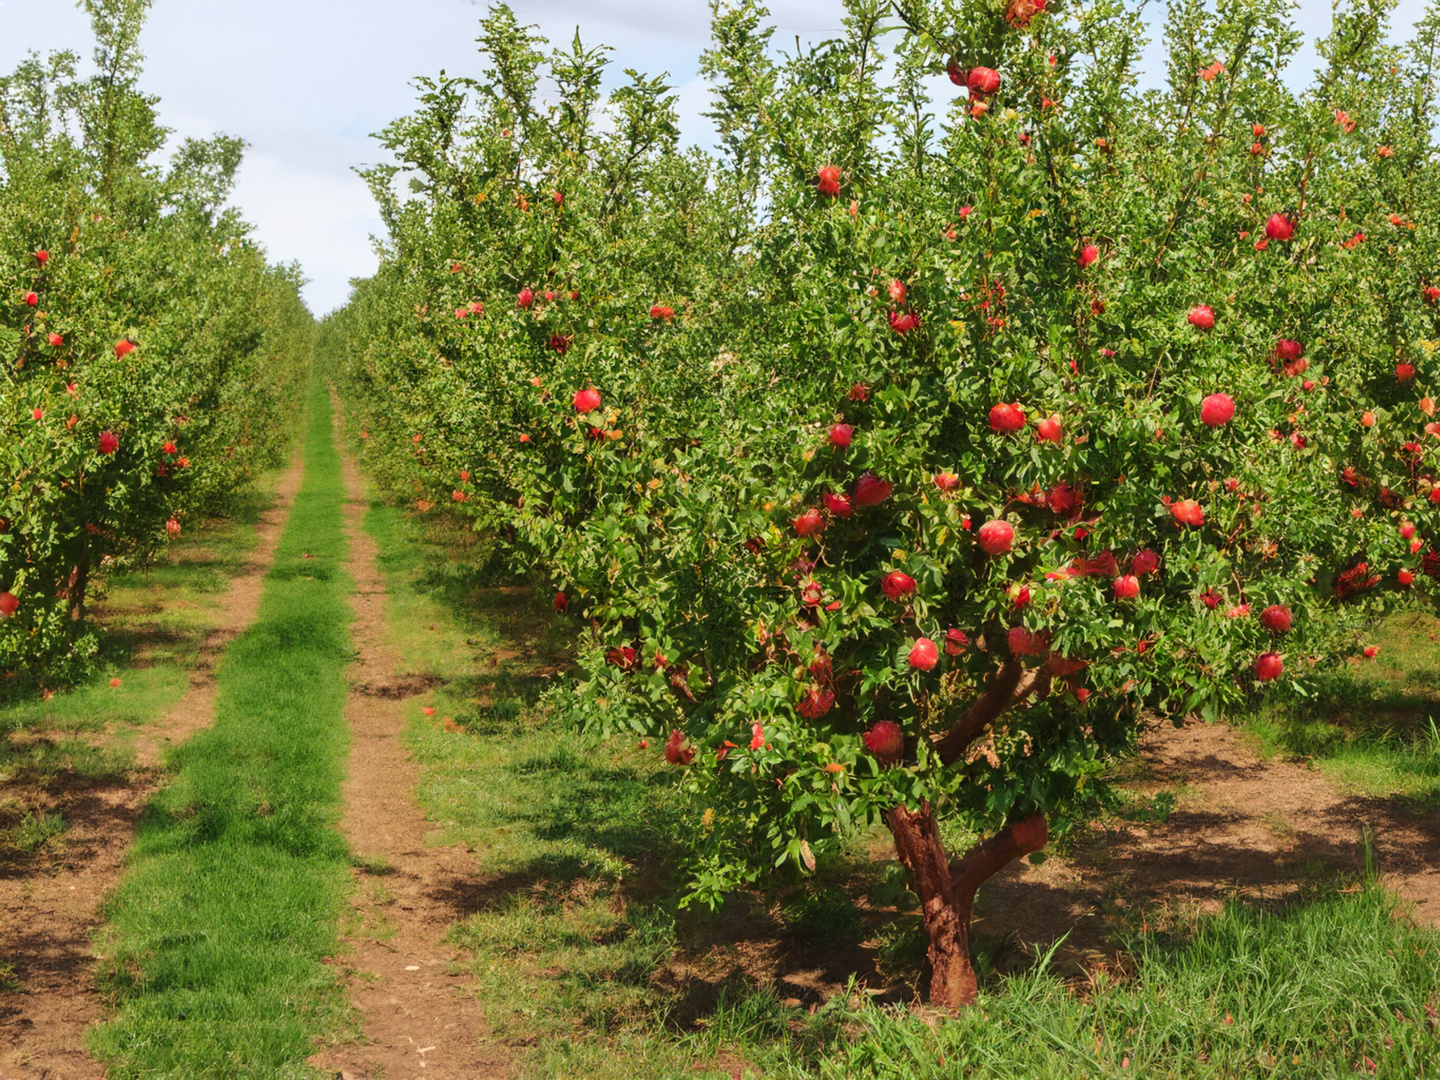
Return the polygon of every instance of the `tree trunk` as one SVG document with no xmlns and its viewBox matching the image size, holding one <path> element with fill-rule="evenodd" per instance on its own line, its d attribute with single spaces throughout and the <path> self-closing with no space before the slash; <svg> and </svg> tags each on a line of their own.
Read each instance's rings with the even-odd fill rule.
<svg viewBox="0 0 1440 1080">
<path fill-rule="evenodd" d="M 72 622 L 80 623 L 85 617 L 85 598 L 88 587 L 89 567 L 89 556 L 88 551 L 81 556 L 79 563 L 72 570 L 66 591 L 66 597 L 69 602 L 69 616 Z"/>
<path fill-rule="evenodd" d="M 998 834 L 972 847 L 953 867 L 949 863 L 929 804 L 924 802 L 918 812 L 899 805 L 885 816 L 894 837 L 898 859 L 913 873 L 929 942 L 928 958 L 932 969 L 928 994 L 931 1005 L 953 1012 L 975 1003 L 979 991 L 969 949 L 969 933 L 975 895 L 980 885 L 1013 859 L 1043 848 L 1048 839 L 1048 826 L 1043 814 L 1007 824 Z"/>
</svg>

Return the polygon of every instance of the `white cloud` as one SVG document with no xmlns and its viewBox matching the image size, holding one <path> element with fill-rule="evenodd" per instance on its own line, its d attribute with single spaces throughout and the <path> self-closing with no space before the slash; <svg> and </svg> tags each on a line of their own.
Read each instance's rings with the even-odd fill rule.
<svg viewBox="0 0 1440 1080">
<path fill-rule="evenodd" d="M 344 300 L 350 279 L 374 270 L 369 234 L 382 231 L 379 219 L 352 165 L 379 161 L 383 154 L 369 135 L 414 107 L 413 77 L 439 73 L 480 75 L 482 66 L 474 41 L 486 4 L 469 0 L 156 0 L 141 42 L 147 57 L 143 87 L 161 98 L 161 120 L 182 135 L 202 137 L 221 131 L 243 137 L 251 146 L 235 198 L 274 258 L 301 261 L 311 282 L 305 293 L 313 309 L 323 312 Z M 708 44 L 709 0 L 512 0 L 518 19 L 537 26 L 556 45 L 567 47 L 578 23 L 586 44 L 612 46 L 609 85 L 618 85 L 627 66 L 651 75 L 667 71 L 678 92 L 683 138 L 689 144 L 709 145 L 714 135 L 701 114 L 709 105 L 708 87 L 698 74 L 699 54 Z M 0 0 L 0 71 L 9 71 L 27 52 L 71 48 L 87 58 L 92 48 L 87 20 L 71 0 Z M 810 43 L 840 31 L 842 0 L 769 0 L 777 46 L 793 50 L 795 35 Z M 1312 37 L 1329 29 L 1329 5 L 1323 0 L 1302 0 L 1298 23 Z M 1402 39 L 1423 10 L 1423 0 L 1399 0 L 1396 37 Z M 1298 81 L 1305 81 L 1315 62 L 1311 50 L 1294 67 Z"/>
</svg>

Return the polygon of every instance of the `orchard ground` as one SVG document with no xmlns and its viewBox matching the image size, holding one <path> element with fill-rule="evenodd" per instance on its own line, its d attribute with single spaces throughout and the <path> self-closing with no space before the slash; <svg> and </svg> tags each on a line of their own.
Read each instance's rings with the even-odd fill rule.
<svg viewBox="0 0 1440 1080">
<path fill-rule="evenodd" d="M 415 1015 L 454 989 L 480 1004 L 468 1065 L 521 1075 L 665 1075 L 695 1065 L 699 1075 L 819 1075 L 837 1054 L 857 1076 L 879 1072 L 878 1055 L 899 1058 L 918 1077 L 960 1060 L 949 1042 L 976 1020 L 931 1030 L 909 1013 L 874 1009 L 913 1002 L 924 955 L 924 936 L 887 834 L 878 828 L 819 866 L 812 880 L 739 895 L 714 915 L 676 908 L 682 847 L 664 824 L 671 791 L 659 745 L 595 742 L 562 728 L 540 699 L 569 664 L 567 632 L 540 591 L 492 572 L 485 540 L 438 513 L 416 513 L 356 498 L 384 581 L 351 562 L 365 666 L 351 672 L 352 694 L 391 727 L 408 720 L 404 742 L 418 767 L 415 821 L 388 856 L 369 851 L 353 761 L 346 809 L 359 889 L 336 966 L 365 1010 L 367 942 L 425 941 L 440 977 L 384 985 L 385 1005 Z M 1120 770 L 1123 796 L 1038 866 L 1016 863 L 984 889 L 976 925 L 986 1021 L 963 1052 L 996 1075 L 1058 1075 L 1142 1060 L 1182 1075 L 1212 1075 L 1217 1062 L 1277 1055 L 1282 1044 L 1313 1069 L 1371 1060 L 1420 1076 L 1434 1050 L 1440 914 L 1440 742 L 1431 723 L 1440 622 L 1408 612 L 1375 629 L 1381 656 L 1324 684 L 1319 701 L 1274 704 L 1231 726 L 1157 724 Z M 259 574 L 277 540 L 277 506 L 182 537 L 166 563 L 115 582 L 105 609 L 114 664 L 89 686 L 6 710 L 4 864 L 7 1034 L 47 1032 L 31 1062 L 64 1062 L 100 1014 L 94 994 L 93 901 L 115 885 L 137 810 L 165 777 L 157 748 L 209 719 L 184 704 L 209 691 L 216 647 L 253 617 Z M 1137 1008 L 1168 984 L 1171 1011 L 1187 1018 L 1176 1038 L 1115 1037 L 1103 1007 Z M 1232 969 L 1236 942 L 1252 943 L 1269 992 L 1334 1002 L 1278 1017 Z M 1403 1020 L 1374 1016 L 1344 1035 L 1339 1008 L 1378 977 Z M 92 916 L 36 915 L 36 896 L 80 882 Z M 1071 1032 L 1039 1055 L 1011 1053 L 1015 1023 Z M 377 1060 L 387 1034 L 373 1030 L 346 1062 Z M 277 487 L 281 506 L 297 488 L 293 470 Z M 399 896 L 414 877 L 427 904 Z M 1283 968 L 1298 957 L 1315 978 Z M 427 880 L 443 862 L 448 884 Z"/>
</svg>

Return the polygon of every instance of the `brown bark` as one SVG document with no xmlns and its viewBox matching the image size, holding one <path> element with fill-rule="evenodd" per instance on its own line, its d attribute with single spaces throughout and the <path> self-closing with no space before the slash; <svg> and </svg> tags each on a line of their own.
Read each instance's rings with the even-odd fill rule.
<svg viewBox="0 0 1440 1080">
<path fill-rule="evenodd" d="M 953 1012 L 976 1001 L 979 989 L 969 950 L 969 934 L 975 896 L 980 885 L 1013 859 L 1043 848 L 1048 839 L 1048 826 L 1043 813 L 1005 826 L 998 834 L 972 847 L 957 863 L 950 865 L 928 802 L 916 812 L 899 805 L 886 814 L 900 862 L 912 872 L 929 941 L 927 956 L 932 967 L 928 995 L 931 1004 Z"/>
<path fill-rule="evenodd" d="M 69 602 L 69 618 L 74 622 L 81 622 L 85 617 L 85 599 L 88 588 L 89 568 L 89 556 L 87 551 L 72 571 L 67 589 L 66 596 Z"/>
<path fill-rule="evenodd" d="M 932 751 L 947 765 L 962 759 L 971 743 L 983 733 L 985 728 L 1006 711 L 1030 695 L 1045 697 L 1049 691 L 1051 678 L 1047 667 L 1026 669 L 1017 658 L 1011 657 L 994 673 L 986 690 L 948 731 L 932 740 Z"/>
</svg>

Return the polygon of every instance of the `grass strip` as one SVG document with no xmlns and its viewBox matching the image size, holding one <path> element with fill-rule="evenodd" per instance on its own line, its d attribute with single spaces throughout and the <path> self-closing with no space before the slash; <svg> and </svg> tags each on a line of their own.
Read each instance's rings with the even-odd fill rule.
<svg viewBox="0 0 1440 1080">
<path fill-rule="evenodd" d="M 317 1039 L 345 1024 L 349 1007 L 326 958 L 338 947 L 336 924 L 349 883 L 347 847 L 335 828 L 348 735 L 343 714 L 350 660 L 348 580 L 341 570 L 347 549 L 342 522 L 343 487 L 325 387 L 316 383 L 309 398 L 304 481 L 279 544 L 255 624 L 228 648 L 217 670 L 216 723 L 173 752 L 176 779 L 146 809 L 126 877 L 107 906 L 108 925 L 100 943 L 102 987 L 116 1003 L 116 1016 L 91 1032 L 90 1049 L 109 1064 L 109 1077 L 280 1078 L 315 1075 L 304 1063 Z"/>
</svg>

